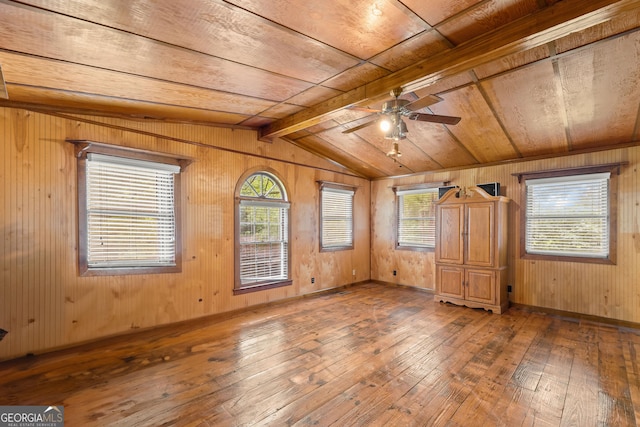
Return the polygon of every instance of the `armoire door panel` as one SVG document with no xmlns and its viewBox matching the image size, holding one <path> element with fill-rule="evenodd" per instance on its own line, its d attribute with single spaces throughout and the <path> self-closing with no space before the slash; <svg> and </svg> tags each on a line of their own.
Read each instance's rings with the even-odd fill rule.
<svg viewBox="0 0 640 427">
<path fill-rule="evenodd" d="M 464 205 L 460 204 L 442 206 L 438 211 L 438 218 L 439 226 L 437 230 L 436 249 L 436 261 L 454 264 L 462 264 L 464 260 L 463 241 L 464 219 Z"/>
<path fill-rule="evenodd" d="M 495 304 L 496 273 L 491 270 L 477 270 L 467 269 L 465 275 L 466 289 L 465 299 L 472 301 L 480 302 L 490 304 Z"/>
<path fill-rule="evenodd" d="M 438 266 L 437 271 L 437 283 L 438 288 L 437 290 L 439 294 L 456 298 L 464 298 L 464 280 L 465 278 L 464 269 L 456 267 L 442 266 Z"/>
<path fill-rule="evenodd" d="M 495 241 L 494 232 L 494 203 L 489 202 L 487 203 L 480 203 L 468 204 L 466 208 L 466 257 L 465 264 L 470 265 L 490 267 L 494 266 L 494 245 Z"/>
</svg>

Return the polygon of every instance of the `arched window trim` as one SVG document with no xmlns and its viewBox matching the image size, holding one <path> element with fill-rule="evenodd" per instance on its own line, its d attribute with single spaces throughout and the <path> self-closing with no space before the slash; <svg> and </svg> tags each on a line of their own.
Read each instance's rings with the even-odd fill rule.
<svg viewBox="0 0 640 427">
<path fill-rule="evenodd" d="M 289 243 L 290 229 L 289 210 L 290 204 L 286 187 L 283 182 L 275 172 L 269 169 L 261 168 L 246 172 L 238 181 L 236 189 L 235 223 L 235 272 L 234 295 L 284 286 L 292 284 L 290 277 L 290 247 Z M 253 214 L 265 208 L 279 210 L 271 211 L 271 215 L 278 215 L 279 219 L 276 224 L 265 219 L 257 224 L 266 226 L 265 221 L 272 230 L 278 229 L 278 237 L 272 242 L 243 242 L 242 228 L 247 228 L 249 232 L 255 231 L 255 223 L 245 221 L 250 209 L 256 209 Z M 260 188 L 258 192 L 252 184 L 255 196 L 243 195 L 243 189 L 252 177 L 261 177 Z M 270 252 L 267 256 L 255 257 L 259 250 L 264 251 L 266 247 Z M 260 260 L 261 265 L 252 265 L 250 261 L 252 257 Z M 266 187 L 263 181 L 264 177 L 268 178 L 274 185 Z M 257 278 L 257 274 L 265 274 L 263 279 Z M 252 276 L 257 280 L 247 279 Z M 260 235 L 261 240 L 266 236 Z M 275 253 L 276 257 L 271 256 Z M 278 197 L 269 197 L 274 195 Z"/>
</svg>

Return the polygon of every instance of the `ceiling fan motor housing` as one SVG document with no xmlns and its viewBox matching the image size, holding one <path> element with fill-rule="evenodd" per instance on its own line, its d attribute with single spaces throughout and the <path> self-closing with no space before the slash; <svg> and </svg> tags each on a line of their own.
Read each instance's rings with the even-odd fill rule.
<svg viewBox="0 0 640 427">
<path fill-rule="evenodd" d="M 411 102 L 407 100 L 403 99 L 393 99 L 383 103 L 381 112 L 384 114 L 390 114 L 398 112 Z"/>
</svg>

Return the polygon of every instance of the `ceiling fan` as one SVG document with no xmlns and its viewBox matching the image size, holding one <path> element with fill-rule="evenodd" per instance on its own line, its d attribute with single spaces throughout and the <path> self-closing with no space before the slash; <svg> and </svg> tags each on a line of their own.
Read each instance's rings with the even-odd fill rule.
<svg viewBox="0 0 640 427">
<path fill-rule="evenodd" d="M 341 133 L 351 133 L 369 126 L 377 122 L 380 123 L 381 130 L 385 132 L 385 138 L 398 141 L 406 138 L 407 128 L 401 117 L 405 117 L 410 120 L 453 125 L 457 124 L 461 119 L 460 117 L 447 116 L 419 113 L 416 111 L 443 100 L 436 95 L 430 95 L 416 100 L 412 102 L 408 100 L 399 98 L 402 92 L 401 87 L 391 90 L 390 94 L 394 99 L 384 102 L 380 110 L 358 107 L 351 107 L 349 109 L 374 113 L 378 113 L 382 118 L 373 120 L 346 130 Z M 391 157 L 399 157 L 399 152 L 398 154 Z M 397 147 L 396 143 L 393 147 Z"/>
</svg>

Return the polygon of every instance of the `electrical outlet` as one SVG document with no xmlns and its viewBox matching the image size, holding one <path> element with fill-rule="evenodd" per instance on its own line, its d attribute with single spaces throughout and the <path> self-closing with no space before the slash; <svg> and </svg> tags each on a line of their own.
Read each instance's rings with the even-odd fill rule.
<svg viewBox="0 0 640 427">
<path fill-rule="evenodd" d="M 508 285 L 507 288 L 507 290 L 509 293 L 512 292 L 512 285 Z"/>
<path fill-rule="evenodd" d="M 354 276 L 356 276 L 356 269 L 353 269 L 352 274 Z"/>
<path fill-rule="evenodd" d="M 393 276 L 396 276 L 397 274 L 397 270 L 393 270 Z"/>
<path fill-rule="evenodd" d="M 315 279 L 313 276 L 311 279 L 311 283 L 314 284 L 315 283 Z"/>
</svg>

